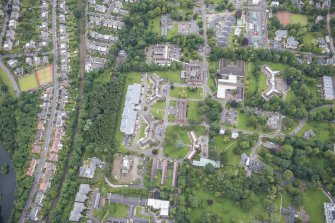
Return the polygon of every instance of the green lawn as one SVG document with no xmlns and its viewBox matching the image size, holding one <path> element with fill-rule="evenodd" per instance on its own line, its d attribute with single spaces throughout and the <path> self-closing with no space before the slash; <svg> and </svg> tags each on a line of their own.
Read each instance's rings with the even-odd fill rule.
<svg viewBox="0 0 335 223">
<path fill-rule="evenodd" d="M 3 69 L 0 69 L 0 78 L 1 82 L 3 82 L 8 88 L 9 93 L 13 98 L 15 95 L 15 93 L 12 85 L 10 80 L 6 74 Z"/>
<path fill-rule="evenodd" d="M 306 15 L 296 14 L 291 14 L 291 19 L 289 23 L 292 24 L 298 24 L 303 25 L 301 26 L 307 25 L 308 22 L 307 17 Z"/>
<path fill-rule="evenodd" d="M 111 207 L 109 213 L 110 216 L 118 218 L 123 218 L 128 216 L 128 206 L 119 204 L 111 204 Z"/>
<path fill-rule="evenodd" d="M 209 77 L 207 81 L 207 85 L 213 92 L 214 94 L 217 90 L 217 87 L 215 83 L 215 80 L 211 77 Z"/>
<path fill-rule="evenodd" d="M 262 62 L 262 65 L 267 65 L 273 70 L 277 70 L 281 72 L 283 72 L 289 68 L 291 67 L 286 64 L 278 63 L 266 62 Z"/>
<path fill-rule="evenodd" d="M 313 121 L 311 122 L 307 122 L 303 128 L 297 133 L 297 136 L 302 137 L 305 132 L 311 129 L 313 130 L 316 135 L 308 140 L 312 141 L 315 140 L 319 140 L 323 142 L 326 142 L 330 140 L 331 136 L 331 128 L 334 128 L 334 125 L 332 125 L 326 122 L 317 122 Z"/>
<path fill-rule="evenodd" d="M 170 39 L 178 35 L 178 25 L 175 21 L 173 27 L 173 28 L 169 30 L 168 31 L 166 38 L 167 36 L 167 39 Z"/>
<path fill-rule="evenodd" d="M 192 101 L 188 103 L 187 114 L 188 121 L 193 123 L 200 122 L 201 122 L 202 118 L 201 114 L 198 113 L 198 102 L 197 102 Z"/>
<path fill-rule="evenodd" d="M 248 92 L 252 93 L 253 92 L 258 92 L 256 93 L 260 95 L 265 89 L 266 87 L 266 75 L 261 72 L 262 71 L 258 72 L 256 76 L 253 75 L 254 65 L 253 63 L 247 63 L 247 70 L 246 68 L 247 74 L 245 75 L 247 75 L 245 83 L 246 89 L 246 93 Z"/>
<path fill-rule="evenodd" d="M 310 217 L 309 222 L 324 222 L 324 212 L 323 203 L 328 202 L 329 202 L 329 200 L 323 193 L 320 189 L 316 189 L 318 190 L 310 190 L 304 193 L 304 198 L 305 198 L 304 202 L 304 206 L 305 210 L 309 215 Z"/>
<path fill-rule="evenodd" d="M 312 42 L 315 42 L 316 38 L 316 33 L 311 32 L 307 32 L 303 37 L 303 44 L 308 44 Z"/>
<path fill-rule="evenodd" d="M 139 218 L 149 219 L 150 222 L 150 217 L 147 215 L 142 214 L 142 211 L 146 209 L 145 208 L 140 206 L 137 206 L 135 210 L 135 216 Z"/>
<path fill-rule="evenodd" d="M 131 84 L 137 83 L 140 84 L 141 82 L 141 73 L 139 72 L 128 72 L 130 73 L 126 73 L 126 86 L 130 85 Z M 127 91 L 127 88 L 126 89 Z"/>
<path fill-rule="evenodd" d="M 149 31 L 156 33 L 160 36 L 161 34 L 160 19 L 160 17 L 157 17 L 149 21 L 149 27 L 148 25 Z"/>
<path fill-rule="evenodd" d="M 239 111 L 238 113 L 237 126 L 238 129 L 251 131 L 255 132 L 259 132 L 260 131 L 252 127 L 247 125 L 249 116 L 248 116 L 245 114 Z"/>
<path fill-rule="evenodd" d="M 180 74 L 180 70 L 176 70 L 174 71 L 154 71 L 153 73 L 157 74 L 159 77 L 164 78 L 168 78 L 171 83 L 181 83 Z"/>
<path fill-rule="evenodd" d="M 189 151 L 190 149 L 190 144 L 191 142 L 188 136 L 188 132 L 193 130 L 196 132 L 197 136 L 199 136 L 205 133 L 205 128 L 201 126 L 168 126 L 166 129 L 164 145 L 164 155 L 169 157 L 174 158 L 180 159 L 185 157 Z M 184 148 L 178 149 L 176 148 L 176 144 L 177 140 L 181 140 L 184 144 Z"/>
<path fill-rule="evenodd" d="M 19 79 L 19 83 L 21 91 L 27 91 L 32 90 L 38 88 L 38 84 L 36 79 L 35 74 L 32 74 L 28 75 L 24 77 Z"/>
<path fill-rule="evenodd" d="M 151 106 L 151 112 L 154 118 L 156 119 L 163 120 L 166 107 L 166 105 L 165 101 L 159 101 L 157 102 Z"/>
<path fill-rule="evenodd" d="M 173 87 L 175 88 L 170 90 L 170 95 L 171 97 L 180 98 L 200 99 L 202 99 L 202 88 L 198 87 L 195 91 L 188 89 L 190 88 L 178 87 Z"/>
</svg>

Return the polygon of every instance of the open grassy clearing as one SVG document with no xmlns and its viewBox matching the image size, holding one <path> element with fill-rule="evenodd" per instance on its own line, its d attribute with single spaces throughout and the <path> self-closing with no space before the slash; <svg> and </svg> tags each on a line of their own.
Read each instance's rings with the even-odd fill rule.
<svg viewBox="0 0 335 223">
<path fill-rule="evenodd" d="M 191 142 L 188 136 L 188 132 L 194 130 L 197 135 L 198 136 L 203 135 L 205 132 L 205 127 L 199 126 L 168 126 L 166 130 L 165 140 L 164 145 L 164 155 L 169 157 L 174 158 L 180 159 L 185 157 L 189 151 L 190 149 L 190 144 Z M 184 147 L 180 149 L 177 149 L 176 144 L 177 140 L 183 141 Z"/>
<path fill-rule="evenodd" d="M 170 96 L 176 98 L 183 98 L 198 99 L 202 99 L 202 95 L 203 93 L 202 88 L 198 87 L 197 89 L 190 89 L 186 87 L 174 87 L 174 88 L 170 90 Z"/>
<path fill-rule="evenodd" d="M 178 24 L 175 22 L 174 21 L 173 28 L 169 30 L 168 31 L 166 38 L 167 36 L 167 39 L 170 39 L 178 35 Z"/>
<path fill-rule="evenodd" d="M 199 122 L 203 119 L 202 118 L 201 114 L 198 113 L 198 102 L 197 102 L 192 101 L 188 103 L 187 113 L 187 117 L 189 122 Z"/>
<path fill-rule="evenodd" d="M 298 24 L 303 25 L 301 26 L 307 25 L 308 21 L 307 17 L 306 15 L 298 14 L 291 14 L 291 18 L 289 23 L 292 24 Z"/>
<path fill-rule="evenodd" d="M 323 203 L 328 202 L 329 202 L 329 200 L 323 193 L 320 189 L 315 189 L 317 190 L 308 190 L 307 192 L 303 193 L 304 195 L 304 206 L 305 210 L 309 215 L 310 217 L 309 222 L 319 222 L 323 221 L 324 217 L 324 212 Z"/>
<path fill-rule="evenodd" d="M 148 219 L 151 223 L 150 218 L 150 217 L 146 215 L 142 214 L 142 211 L 146 210 L 145 209 L 144 207 L 138 206 L 137 206 L 135 210 L 135 216 L 139 218 L 141 218 Z"/>
<path fill-rule="evenodd" d="M 172 83 L 181 83 L 180 74 L 180 70 L 176 70 L 172 71 L 156 71 L 152 73 L 154 73 L 158 75 L 158 76 L 162 78 L 166 78 Z"/>
<path fill-rule="evenodd" d="M 10 80 L 6 74 L 3 69 L 0 69 L 0 78 L 1 82 L 3 82 L 8 88 L 9 93 L 13 98 L 15 95 L 15 93 Z"/>
<path fill-rule="evenodd" d="M 157 102 L 151 106 L 151 112 L 154 118 L 156 119 L 163 120 L 163 119 L 165 112 L 166 105 L 165 101 L 159 101 Z"/>
<path fill-rule="evenodd" d="M 160 21 L 160 17 L 157 17 L 149 21 L 149 25 L 148 27 L 149 31 L 156 33 L 159 35 L 161 35 Z"/>
<path fill-rule="evenodd" d="M 311 122 L 307 122 L 303 128 L 297 133 L 297 136 L 302 137 L 305 132 L 309 130 L 313 130 L 315 134 L 316 135 L 308 140 L 314 141 L 312 140 L 319 140 L 323 142 L 325 142 L 329 141 L 331 137 L 334 133 L 335 129 L 335 124 L 331 124 L 327 122 L 317 122 L 313 121 Z"/>
<path fill-rule="evenodd" d="M 27 91 L 32 90 L 38 88 L 38 85 L 35 74 L 32 74 L 28 75 L 19 79 L 19 84 L 21 91 Z"/>
<path fill-rule="evenodd" d="M 260 95 L 265 89 L 266 87 L 266 76 L 261 72 L 257 72 L 257 76 L 254 76 L 253 74 L 254 68 L 255 70 L 254 64 L 249 62 L 246 66 L 246 73 L 245 90 L 247 95 L 247 92 L 251 92 L 249 93 L 256 92 Z"/>
</svg>

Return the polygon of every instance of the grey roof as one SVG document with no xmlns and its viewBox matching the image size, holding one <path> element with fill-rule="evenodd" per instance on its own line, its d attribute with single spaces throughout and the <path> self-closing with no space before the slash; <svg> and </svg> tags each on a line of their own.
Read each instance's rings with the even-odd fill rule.
<svg viewBox="0 0 335 223">
<path fill-rule="evenodd" d="M 298 44 L 298 40 L 297 42 L 293 36 L 289 36 L 291 37 L 288 37 L 287 42 L 287 46 L 290 48 L 297 48 L 299 43 Z"/>
<path fill-rule="evenodd" d="M 135 106 L 139 103 L 140 99 L 141 91 L 141 85 L 139 84 L 132 84 L 134 85 L 129 85 L 128 87 L 124 109 L 122 116 L 121 126 L 120 127 L 120 131 L 126 134 L 127 135 L 132 135 L 134 130 L 135 125 L 137 116 L 137 111 L 135 110 Z"/>
<path fill-rule="evenodd" d="M 333 80 L 331 76 L 323 76 L 322 79 L 323 83 L 323 87 L 324 95 L 325 99 L 329 100 L 330 98 L 331 100 L 335 99 L 335 95 L 334 90 Z"/>
<path fill-rule="evenodd" d="M 274 38 L 279 41 L 280 41 L 284 38 L 286 38 L 288 34 L 288 30 L 277 30 L 275 33 L 276 37 Z"/>
<path fill-rule="evenodd" d="M 91 190 L 89 185 L 87 184 L 80 184 L 79 192 L 84 194 L 88 194 Z"/>
<path fill-rule="evenodd" d="M 78 202 L 84 203 L 88 198 L 88 196 L 86 194 L 78 192 L 76 195 L 75 201 Z"/>
</svg>

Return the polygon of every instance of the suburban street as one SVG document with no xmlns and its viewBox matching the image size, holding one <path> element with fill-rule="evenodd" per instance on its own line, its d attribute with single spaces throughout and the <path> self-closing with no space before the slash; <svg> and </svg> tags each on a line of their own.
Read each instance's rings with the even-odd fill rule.
<svg viewBox="0 0 335 223">
<path fill-rule="evenodd" d="M 47 126 L 45 133 L 45 139 L 43 147 L 42 154 L 36 169 L 34 182 L 25 206 L 22 212 L 20 219 L 20 223 L 25 222 L 25 218 L 31 204 L 33 200 L 33 198 L 37 191 L 39 181 L 41 177 L 47 156 L 51 139 L 51 136 L 53 128 L 58 100 L 59 92 L 59 86 L 57 70 L 57 61 L 58 57 L 57 46 L 57 23 L 56 25 L 57 19 L 56 14 L 57 0 L 53 0 L 52 11 L 52 30 L 53 52 L 54 56 L 53 59 L 53 79 L 54 83 L 53 85 L 54 89 L 54 93 L 51 106 L 51 111 Z"/>
</svg>

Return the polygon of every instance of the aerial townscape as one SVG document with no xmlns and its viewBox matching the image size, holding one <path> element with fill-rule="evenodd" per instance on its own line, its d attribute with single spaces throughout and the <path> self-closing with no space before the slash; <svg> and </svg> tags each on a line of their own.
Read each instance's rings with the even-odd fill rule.
<svg viewBox="0 0 335 223">
<path fill-rule="evenodd" d="M 0 223 L 60 223 L 71 222 L 94 223 L 270 223 L 335 223 L 335 0 L 57 0 L 0 0 L 0 110 Z"/>
</svg>

